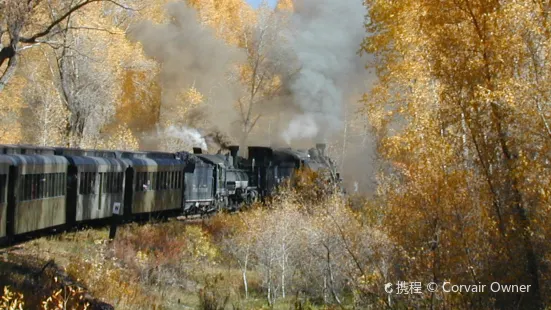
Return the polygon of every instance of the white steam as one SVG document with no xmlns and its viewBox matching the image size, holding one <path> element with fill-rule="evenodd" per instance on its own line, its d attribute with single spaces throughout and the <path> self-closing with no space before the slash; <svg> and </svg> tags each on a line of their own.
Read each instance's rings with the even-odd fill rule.
<svg viewBox="0 0 551 310">
<path fill-rule="evenodd" d="M 291 19 L 293 33 L 289 35 L 289 48 L 293 50 L 300 67 L 300 71 L 291 82 L 289 88 L 292 94 L 294 104 L 301 112 L 293 118 L 282 135 L 287 142 L 294 139 L 307 138 L 326 139 L 328 135 L 336 132 L 343 127 L 343 110 L 345 103 L 349 98 L 359 67 L 364 70 L 357 52 L 365 34 L 364 25 L 366 10 L 361 0 L 294 0 L 295 12 Z"/>
<path fill-rule="evenodd" d="M 288 145 L 294 139 L 299 139 L 315 137 L 318 133 L 319 129 L 315 119 L 311 115 L 305 114 L 296 116 L 291 120 L 286 130 L 282 133 L 282 137 Z"/>
<path fill-rule="evenodd" d="M 172 125 L 165 129 L 165 133 L 167 137 L 175 138 L 179 140 L 185 144 L 194 147 L 200 147 L 204 150 L 207 150 L 207 144 L 205 139 L 198 130 L 192 128 L 184 127 L 177 127 Z"/>
</svg>

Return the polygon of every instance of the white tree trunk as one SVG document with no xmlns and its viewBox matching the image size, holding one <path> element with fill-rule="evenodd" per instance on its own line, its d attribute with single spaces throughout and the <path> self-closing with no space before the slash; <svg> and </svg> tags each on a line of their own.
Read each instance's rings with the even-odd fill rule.
<svg viewBox="0 0 551 310">
<path fill-rule="evenodd" d="M 243 281 L 244 285 L 245 295 L 245 299 L 248 299 L 248 290 L 247 271 L 247 267 L 248 263 L 249 251 L 247 247 L 247 254 L 246 254 L 242 270 Z"/>
</svg>

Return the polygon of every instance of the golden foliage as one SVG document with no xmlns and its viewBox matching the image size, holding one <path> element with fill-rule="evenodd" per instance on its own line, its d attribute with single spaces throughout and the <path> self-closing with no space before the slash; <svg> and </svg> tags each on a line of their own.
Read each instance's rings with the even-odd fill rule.
<svg viewBox="0 0 551 310">
<path fill-rule="evenodd" d="M 242 46 L 243 34 L 247 26 L 255 22 L 255 13 L 253 9 L 242 0 L 223 0 L 219 1 L 213 0 L 200 1 L 196 0 L 187 0 L 188 3 L 199 11 L 199 17 L 202 23 L 215 29 L 217 35 L 230 44 L 238 46 Z"/>
<path fill-rule="evenodd" d="M 292 12 L 294 9 L 293 3 L 292 0 L 279 0 L 277 3 L 276 8 L 277 10 L 282 11 L 288 11 Z"/>
<path fill-rule="evenodd" d="M 48 297 L 42 303 L 42 310 L 63 310 L 67 309 L 78 310 L 87 310 L 89 306 L 89 303 L 84 301 L 84 290 L 80 287 L 69 286 L 63 285 L 63 288 L 55 291 Z M 57 282 L 58 278 L 55 278 L 56 283 Z"/>
<path fill-rule="evenodd" d="M 23 299 L 23 295 L 19 293 L 15 293 L 11 291 L 10 290 L 8 286 L 3 287 L 3 293 L 0 305 L 0 309 L 3 310 L 22 310 L 24 305 Z"/>
<path fill-rule="evenodd" d="M 20 76 L 15 76 L 11 81 L 8 87 L 3 90 L 0 99 L 0 143 L 7 144 L 12 144 L 17 143 L 21 140 L 22 134 L 22 130 L 20 122 L 18 120 L 22 112 L 24 106 L 23 97 L 23 92 L 27 84 L 26 79 Z"/>
<path fill-rule="evenodd" d="M 376 56 L 372 66 L 377 72 L 379 80 L 371 92 L 364 97 L 365 108 L 377 137 L 378 150 L 385 161 L 385 172 L 381 172 L 379 194 L 387 206 L 386 226 L 394 241 L 402 246 L 408 254 L 404 262 L 409 277 L 417 279 L 450 279 L 455 283 L 474 283 L 492 281 L 531 283 L 536 288 L 523 306 L 538 307 L 551 296 L 543 284 L 550 275 L 542 272 L 549 263 L 541 260 L 550 250 L 544 243 L 550 232 L 539 220 L 549 218 L 548 207 L 550 203 L 547 190 L 551 176 L 548 164 L 551 147 L 548 75 L 551 56 L 547 27 L 548 19 L 537 2 L 515 1 L 395 1 L 369 0 L 369 33 L 364 43 L 363 50 Z M 491 307 L 495 301 L 467 296 L 443 295 L 426 302 L 438 305 L 445 303 L 463 306 Z M 499 297 L 496 304 L 518 302 L 513 295 Z"/>
<path fill-rule="evenodd" d="M 94 148 L 106 149 L 111 150 L 138 150 L 139 144 L 137 139 L 129 128 L 124 125 L 120 124 L 112 131 L 107 133 L 105 138 L 101 139 L 98 143 L 94 145 Z"/>
<path fill-rule="evenodd" d="M 112 304 L 118 309 L 134 309 L 141 305 L 152 305 L 156 304 L 156 300 L 145 293 L 136 278 L 129 275 L 118 268 L 111 262 L 106 263 L 89 260 L 82 260 L 77 258 L 67 266 L 66 270 L 68 275 L 83 282 L 88 287 L 91 294 L 98 296 Z"/>
</svg>

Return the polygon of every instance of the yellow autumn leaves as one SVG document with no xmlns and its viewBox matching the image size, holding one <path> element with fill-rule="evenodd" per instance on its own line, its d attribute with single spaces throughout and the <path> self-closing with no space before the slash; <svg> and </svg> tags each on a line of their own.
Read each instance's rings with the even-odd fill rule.
<svg viewBox="0 0 551 310">
<path fill-rule="evenodd" d="M 489 281 L 529 282 L 537 288 L 521 303 L 512 295 L 498 297 L 497 303 L 516 303 L 521 307 L 540 307 L 549 302 L 549 289 L 544 285 L 551 275 L 546 272 L 550 250 L 545 241 L 551 232 L 542 222 L 550 218 L 549 208 L 551 201 L 546 190 L 551 184 L 549 123 L 551 116 L 549 79 L 551 54 L 546 1 L 493 1 L 475 0 L 453 1 L 389 1 L 367 0 L 370 21 L 363 49 L 375 55 L 373 66 L 378 72 L 378 83 L 364 99 L 365 107 L 377 137 L 378 151 L 387 166 L 380 174 L 380 198 L 388 211 L 385 222 L 392 238 L 411 255 L 419 259 L 403 261 L 408 278 L 429 280 L 436 279 L 450 279 L 457 283 L 473 283 Z M 459 307 L 475 300 L 473 296 L 438 296 L 426 301 L 437 307 L 454 305 Z M 476 301 L 477 307 L 491 307 L 495 303 L 485 297 Z M 407 300 L 413 307 L 417 302 Z"/>
<path fill-rule="evenodd" d="M 163 111 L 162 102 L 163 91 L 159 84 L 159 64 L 146 57 L 139 43 L 131 43 L 126 36 L 127 28 L 134 22 L 145 19 L 160 22 L 166 21 L 165 6 L 169 1 L 141 0 L 116 4 L 107 2 L 90 3 L 77 10 L 59 25 L 59 29 L 42 42 L 32 45 L 25 45 L 18 55 L 19 62 L 15 74 L 0 94 L 0 143 L 28 143 L 46 145 L 61 145 L 87 147 L 137 148 L 145 133 L 155 131 L 158 124 L 189 122 L 189 112 L 209 99 L 207 94 L 202 94 L 194 87 L 181 90 L 178 95 L 178 110 Z M 188 4 L 198 10 L 198 20 L 205 25 L 213 28 L 217 36 L 223 39 L 227 44 L 243 48 L 248 37 L 249 28 L 257 22 L 257 12 L 243 0 L 205 1 L 188 0 Z M 62 0 L 58 0 L 51 5 L 61 8 L 59 12 L 43 2 L 25 12 L 30 18 L 23 33 L 34 33 L 41 30 L 70 6 Z M 90 77 L 84 75 L 90 71 L 98 71 Z M 242 83 L 247 87 L 248 77 L 243 77 Z M 7 59 L 1 69 L 6 71 Z M 244 64 L 244 72 L 249 71 Z"/>
</svg>

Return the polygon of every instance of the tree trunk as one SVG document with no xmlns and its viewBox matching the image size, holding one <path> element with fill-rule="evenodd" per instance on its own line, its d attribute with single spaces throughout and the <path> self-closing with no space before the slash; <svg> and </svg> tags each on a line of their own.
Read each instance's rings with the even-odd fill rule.
<svg viewBox="0 0 551 310">
<path fill-rule="evenodd" d="M 8 46 L 10 47 L 3 48 L 0 52 L 0 65 L 7 59 L 9 58 L 8 65 L 2 76 L 0 78 L 0 93 L 4 89 L 8 82 L 13 76 L 15 74 L 18 62 L 18 56 L 15 51 L 15 46 Z"/>
<path fill-rule="evenodd" d="M 285 298 L 285 274 L 286 268 L 285 259 L 285 255 L 284 253 L 282 260 L 282 270 L 281 279 L 282 293 L 282 297 Z"/>
<path fill-rule="evenodd" d="M 247 248 L 247 254 L 246 254 L 242 270 L 242 274 L 244 287 L 245 293 L 245 299 L 248 299 L 248 290 L 247 271 L 248 259 L 249 255 L 248 250 Z"/>
<path fill-rule="evenodd" d="M 525 306 L 531 309 L 541 309 L 543 304 L 542 302 L 539 283 L 539 274 L 538 261 L 534 249 L 531 236 L 531 229 L 529 220 L 527 216 L 526 211 L 522 203 L 522 194 L 519 189 L 517 180 L 514 174 L 514 159 L 516 158 L 511 151 L 506 140 L 507 134 L 503 127 L 502 120 L 502 116 L 496 103 L 492 102 L 490 106 L 492 112 L 494 125 L 495 125 L 502 153 L 505 163 L 507 181 L 506 192 L 511 193 L 511 197 L 513 210 L 513 216 L 521 227 L 516 230 L 520 232 L 521 243 L 522 241 L 527 263 L 527 271 L 531 279 L 532 290 L 531 293 L 532 297 L 527 299 Z"/>
</svg>

